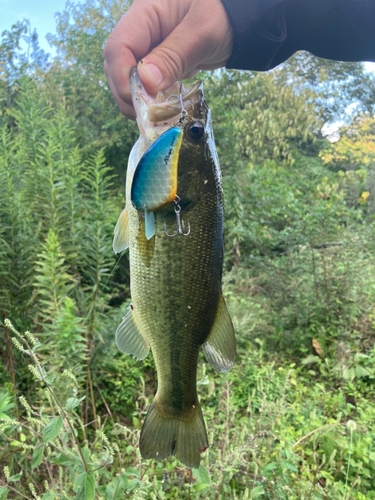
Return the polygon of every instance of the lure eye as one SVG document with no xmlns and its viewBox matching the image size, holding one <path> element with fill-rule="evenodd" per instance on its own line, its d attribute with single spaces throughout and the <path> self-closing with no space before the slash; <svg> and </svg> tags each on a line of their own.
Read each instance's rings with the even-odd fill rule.
<svg viewBox="0 0 375 500">
<path fill-rule="evenodd" d="M 187 130 L 188 134 L 189 137 L 195 141 L 200 140 L 203 135 L 204 131 L 204 127 L 200 122 L 196 121 L 189 125 Z"/>
</svg>

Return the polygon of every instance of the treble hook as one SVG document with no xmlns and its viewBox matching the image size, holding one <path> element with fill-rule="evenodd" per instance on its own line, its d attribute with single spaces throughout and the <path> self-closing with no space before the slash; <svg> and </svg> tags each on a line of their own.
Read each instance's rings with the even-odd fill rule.
<svg viewBox="0 0 375 500">
<path fill-rule="evenodd" d="M 174 209 L 176 216 L 177 225 L 177 229 L 176 233 L 172 235 L 168 234 L 166 228 L 166 224 L 164 224 L 164 231 L 165 235 L 171 238 L 172 238 L 178 235 L 181 236 L 188 236 L 190 233 L 190 224 L 188 221 L 188 229 L 187 233 L 183 232 L 185 231 L 184 221 L 180 219 L 182 218 L 180 216 L 181 208 L 179 204 L 180 198 L 176 195 L 174 202 L 175 204 Z"/>
<path fill-rule="evenodd" d="M 182 88 L 182 83 L 180 84 L 179 95 L 175 94 L 174 95 L 170 95 L 166 100 L 167 102 L 170 98 L 174 97 L 178 99 L 180 104 L 181 110 L 181 116 L 178 122 L 178 123 L 182 124 L 184 120 L 188 113 L 184 107 L 182 93 L 181 94 Z"/>
</svg>

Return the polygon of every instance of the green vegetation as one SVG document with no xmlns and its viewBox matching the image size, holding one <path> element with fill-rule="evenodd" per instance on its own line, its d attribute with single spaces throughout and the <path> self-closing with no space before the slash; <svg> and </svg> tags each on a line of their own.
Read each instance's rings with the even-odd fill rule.
<svg viewBox="0 0 375 500">
<path fill-rule="evenodd" d="M 206 97 L 212 111 L 215 137 L 222 166 L 226 214 L 224 291 L 237 333 L 238 357 L 232 372 L 220 377 L 201 360 L 198 368 L 199 394 L 211 443 L 198 470 L 189 470 L 172 458 L 163 462 L 142 461 L 138 451 L 139 432 L 155 388 L 155 371 L 151 355 L 141 363 L 121 354 L 114 345 L 114 333 L 130 298 L 127 254 L 116 260 L 111 248 L 113 228 L 124 203 L 124 181 L 128 154 L 137 137 L 136 126 L 119 115 L 102 72 L 101 46 L 128 3 L 96 1 L 77 6 L 71 4 L 57 17 L 56 56 L 52 61 L 39 49 L 37 37 L 26 22 L 13 26 L 0 40 L 0 307 L 2 339 L 0 346 L 0 499 L 187 499 L 356 500 L 375 499 L 375 164 L 374 77 L 359 64 L 324 61 L 302 53 L 268 74 L 228 71 L 202 75 Z M 324 125 L 341 119 L 344 124 L 334 144 L 324 137 Z M 19 46 L 23 36 L 29 45 L 26 52 Z"/>
</svg>

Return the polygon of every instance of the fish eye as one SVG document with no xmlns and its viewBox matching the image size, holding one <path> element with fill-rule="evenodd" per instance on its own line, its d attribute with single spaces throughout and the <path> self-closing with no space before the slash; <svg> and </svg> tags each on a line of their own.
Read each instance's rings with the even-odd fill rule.
<svg viewBox="0 0 375 500">
<path fill-rule="evenodd" d="M 204 126 L 198 121 L 196 121 L 190 124 L 189 123 L 187 130 L 188 136 L 192 139 L 196 141 L 200 139 L 203 135 L 204 131 Z"/>
</svg>

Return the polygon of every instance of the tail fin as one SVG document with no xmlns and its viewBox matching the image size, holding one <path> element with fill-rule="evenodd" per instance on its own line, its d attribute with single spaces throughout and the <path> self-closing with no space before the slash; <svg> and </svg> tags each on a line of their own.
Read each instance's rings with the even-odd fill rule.
<svg viewBox="0 0 375 500">
<path fill-rule="evenodd" d="M 189 414 L 177 417 L 166 413 L 158 408 L 158 403 L 154 400 L 149 409 L 144 423 L 142 429 L 140 439 L 140 451 L 143 458 L 161 460 L 173 454 L 184 464 L 189 467 L 199 468 L 200 454 L 208 448 L 208 441 L 205 426 L 201 409 L 198 401 Z"/>
</svg>

